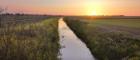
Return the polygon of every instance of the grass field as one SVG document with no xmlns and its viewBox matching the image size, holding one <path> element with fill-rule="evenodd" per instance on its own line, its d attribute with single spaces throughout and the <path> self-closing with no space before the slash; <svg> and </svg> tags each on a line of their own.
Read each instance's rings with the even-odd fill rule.
<svg viewBox="0 0 140 60">
<path fill-rule="evenodd" d="M 57 32 L 58 26 L 58 18 L 54 17 L 55 18 L 39 18 L 38 16 L 38 19 L 42 19 L 35 22 L 33 21 L 35 21 L 33 17 L 31 15 L 30 20 L 30 24 L 28 21 L 24 21 L 26 20 L 24 17 L 18 19 L 25 19 L 25 20 L 22 20 L 25 22 L 23 23 L 19 23 L 11 26 L 9 24 L 7 27 L 6 23 L 3 27 L 0 28 L 0 60 L 60 60 L 56 57 L 58 57 L 59 51 L 60 45 L 59 47 L 59 43 L 58 30 Z M 16 19 L 12 21 L 18 20 Z M 25 16 L 27 17 L 29 16 Z M 30 18 L 26 18 L 28 19 Z M 7 20 L 6 22 L 8 22 Z M 8 18 L 7 19 L 8 21 Z M 26 22 L 28 23 L 25 23 Z"/>
<path fill-rule="evenodd" d="M 95 24 L 100 25 L 112 25 L 125 27 L 134 28 L 140 28 L 140 19 L 95 19 L 94 21 L 94 19 L 91 21 L 87 21 L 92 23 L 90 24 L 94 24 L 95 26 Z"/>
<path fill-rule="evenodd" d="M 68 25 L 76 34 L 82 41 L 86 43 L 87 47 L 91 50 L 92 53 L 97 59 L 102 60 L 140 60 L 140 38 L 139 40 L 140 36 L 140 19 L 84 19 L 78 18 L 66 17 L 64 20 Z"/>
</svg>

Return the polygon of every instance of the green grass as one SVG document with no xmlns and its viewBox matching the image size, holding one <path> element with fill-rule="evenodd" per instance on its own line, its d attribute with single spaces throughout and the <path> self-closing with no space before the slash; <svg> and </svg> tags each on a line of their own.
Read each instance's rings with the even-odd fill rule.
<svg viewBox="0 0 140 60">
<path fill-rule="evenodd" d="M 64 19 L 67 24 L 76 34 L 79 38 L 81 38 L 82 41 L 86 43 L 87 46 L 95 57 L 100 60 L 124 60 L 122 59 L 127 60 L 140 60 L 140 40 L 138 38 L 134 38 L 131 34 L 128 34 L 132 32 L 116 31 L 110 32 L 102 30 L 99 28 L 100 26 L 109 25 L 126 26 L 131 28 L 140 27 L 134 24 L 136 23 L 137 25 L 137 22 L 132 21 L 131 23 L 131 20 L 127 21 L 122 20 L 122 23 L 120 19 L 119 19 L 117 23 L 116 21 L 118 20 L 98 20 L 100 21 L 91 20 L 93 21 L 89 20 L 82 20 L 77 18 L 77 19 L 70 18 L 66 18 Z M 128 24 L 130 25 L 125 25 Z"/>
<path fill-rule="evenodd" d="M 24 24 L 19 24 L 13 27 L 12 25 L 12 27 L 8 27 L 0 28 L 0 60 L 58 60 L 59 46 L 60 48 L 59 44 L 59 40 L 58 33 L 57 28 L 58 30 L 58 18 L 48 18 L 50 19 L 43 20 L 36 22 Z"/>
<path fill-rule="evenodd" d="M 94 24 L 101 25 L 111 25 L 120 26 L 127 27 L 136 28 L 140 28 L 140 19 L 94 19 L 88 22 L 92 23 L 90 24 L 96 25 Z"/>
</svg>

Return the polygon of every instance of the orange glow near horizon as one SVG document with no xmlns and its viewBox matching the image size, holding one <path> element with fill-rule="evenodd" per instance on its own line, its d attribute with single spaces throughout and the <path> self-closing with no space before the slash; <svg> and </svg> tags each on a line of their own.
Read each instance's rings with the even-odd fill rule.
<svg viewBox="0 0 140 60">
<path fill-rule="evenodd" d="M 77 1 L 73 0 L 29 0 L 31 1 L 25 0 L 11 0 L 13 1 L 9 0 L 3 0 L 0 2 L 0 6 L 4 6 L 8 7 L 8 12 L 17 13 L 21 13 L 38 14 L 44 14 L 61 15 L 123 15 L 140 16 L 140 4 L 137 2 L 140 2 L 140 0 L 126 0 L 128 1 L 121 0 L 117 1 L 119 0 L 108 0 L 110 1 L 106 0 L 75 0 Z"/>
<path fill-rule="evenodd" d="M 90 4 L 89 6 L 81 7 L 81 9 L 76 8 L 78 9 L 75 8 L 77 7 L 73 8 L 69 8 L 63 7 L 59 8 L 55 8 L 41 7 L 20 7 L 16 6 L 8 8 L 12 10 L 12 12 L 16 12 L 14 13 L 18 12 L 22 13 L 37 14 L 47 14 L 60 15 L 58 14 L 62 15 L 60 14 L 65 15 L 140 15 L 140 13 L 138 12 L 140 9 L 135 9 L 137 10 L 131 9 L 130 10 L 126 8 L 120 9 L 114 9 L 116 8 L 111 9 L 107 8 L 108 9 L 102 8 L 102 7 L 97 5 L 97 6 L 94 7 L 93 5 L 91 6 Z M 137 13 L 135 13 L 136 10 Z M 84 10 L 81 10 L 82 9 Z"/>
</svg>

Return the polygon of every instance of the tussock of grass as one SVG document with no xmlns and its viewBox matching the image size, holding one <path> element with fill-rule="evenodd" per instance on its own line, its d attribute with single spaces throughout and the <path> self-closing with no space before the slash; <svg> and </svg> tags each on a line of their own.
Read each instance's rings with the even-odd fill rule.
<svg viewBox="0 0 140 60">
<path fill-rule="evenodd" d="M 64 19 L 65 21 L 71 29 L 75 32 L 78 37 L 82 39 L 82 41 L 84 41 L 91 51 L 92 53 L 97 59 L 102 60 L 140 60 L 140 40 L 136 38 L 133 38 L 132 35 L 131 35 L 126 32 L 102 32 L 102 30 L 98 29 L 98 26 L 95 27 L 94 24 L 90 25 L 89 24 L 88 22 L 76 19 L 77 20 L 69 18 L 66 18 Z"/>
<path fill-rule="evenodd" d="M 39 22 L 30 23 L 26 24 L 22 24 L 14 27 L 9 27 L 1 28 L 0 33 L 0 60 L 58 60 L 57 55 L 58 57 L 59 47 L 59 41 L 58 43 L 59 39 L 58 34 L 57 28 L 58 30 L 58 23 L 57 18 L 51 18 L 49 19 L 43 20 Z"/>
</svg>

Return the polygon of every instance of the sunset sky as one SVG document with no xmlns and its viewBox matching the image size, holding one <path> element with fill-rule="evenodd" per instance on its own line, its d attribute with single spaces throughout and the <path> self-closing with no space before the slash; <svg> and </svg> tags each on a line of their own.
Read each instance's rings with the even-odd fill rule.
<svg viewBox="0 0 140 60">
<path fill-rule="evenodd" d="M 15 13 L 20 12 L 20 13 L 37 14 L 46 14 L 63 15 L 123 15 L 140 16 L 140 0 L 0 0 L 0 7 L 4 8 L 6 7 L 8 12 Z"/>
</svg>

